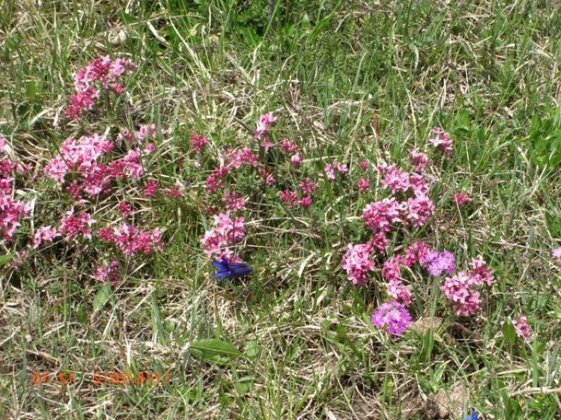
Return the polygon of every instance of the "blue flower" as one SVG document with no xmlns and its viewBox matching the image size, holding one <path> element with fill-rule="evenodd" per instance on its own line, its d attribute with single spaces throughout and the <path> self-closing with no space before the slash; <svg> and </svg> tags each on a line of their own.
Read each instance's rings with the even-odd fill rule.
<svg viewBox="0 0 561 420">
<path fill-rule="evenodd" d="M 471 414 L 463 418 L 463 420 L 477 420 L 479 419 L 478 412 L 474 410 Z"/>
<path fill-rule="evenodd" d="M 242 263 L 229 263 L 224 257 L 221 261 L 219 260 L 212 262 L 213 266 L 218 270 L 214 275 L 214 278 L 221 280 L 226 279 L 231 279 L 244 276 L 250 273 L 252 269 L 248 264 Z"/>
</svg>

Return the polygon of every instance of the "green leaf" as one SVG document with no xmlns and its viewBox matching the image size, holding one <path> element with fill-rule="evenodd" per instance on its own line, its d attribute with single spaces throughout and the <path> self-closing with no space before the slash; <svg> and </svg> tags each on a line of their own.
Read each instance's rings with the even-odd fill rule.
<svg viewBox="0 0 561 420">
<path fill-rule="evenodd" d="M 99 311 L 105 306 L 112 296 L 112 292 L 111 288 L 109 284 L 103 284 L 96 294 L 94 298 L 93 305 L 93 309 L 94 313 Z"/>
<path fill-rule="evenodd" d="M 8 264 L 12 261 L 13 257 L 10 253 L 0 256 L 0 267 L 2 267 Z"/>
<path fill-rule="evenodd" d="M 503 327 L 503 333 L 505 340 L 506 344 L 513 345 L 516 341 L 516 336 L 514 327 L 511 322 L 505 322 L 504 326 Z"/>
<path fill-rule="evenodd" d="M 209 353 L 213 353 L 225 355 L 232 357 L 236 357 L 240 355 L 240 352 L 232 343 L 225 341 L 217 339 L 204 339 L 192 343 L 191 348 L 194 349 Z"/>
<path fill-rule="evenodd" d="M 195 358 L 208 363 L 221 365 L 226 364 L 240 355 L 240 351 L 231 343 L 217 339 L 204 339 L 192 343 L 191 348 L 191 353 Z"/>
</svg>

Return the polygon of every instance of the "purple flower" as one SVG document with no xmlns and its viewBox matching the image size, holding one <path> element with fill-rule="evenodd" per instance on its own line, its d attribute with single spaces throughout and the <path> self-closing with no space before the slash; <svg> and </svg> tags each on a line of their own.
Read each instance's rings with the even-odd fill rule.
<svg viewBox="0 0 561 420">
<path fill-rule="evenodd" d="M 393 335 L 401 336 L 405 330 L 407 330 L 411 324 L 411 316 L 403 304 L 396 301 L 390 301 L 392 302 L 381 304 L 372 316 L 372 321 L 373 325 L 380 329 L 387 328 L 387 332 Z"/>
<path fill-rule="evenodd" d="M 445 272 L 449 274 L 454 274 L 456 267 L 455 260 L 455 256 L 450 252 L 446 251 L 442 252 L 432 251 L 421 261 L 422 266 L 427 269 L 430 274 L 434 276 L 439 276 Z"/>
<path fill-rule="evenodd" d="M 241 262 L 237 263 L 229 262 L 224 258 L 221 260 L 215 260 L 212 264 L 218 271 L 214 274 L 214 278 L 219 279 L 217 280 L 231 279 L 244 276 L 249 274 L 253 270 L 248 264 Z"/>
</svg>

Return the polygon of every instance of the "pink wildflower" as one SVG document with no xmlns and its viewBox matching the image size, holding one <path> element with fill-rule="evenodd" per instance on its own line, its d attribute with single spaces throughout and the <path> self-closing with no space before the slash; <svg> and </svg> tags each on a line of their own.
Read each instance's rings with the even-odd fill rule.
<svg viewBox="0 0 561 420">
<path fill-rule="evenodd" d="M 192 134 L 190 144 L 196 154 L 199 154 L 204 147 L 208 144 L 208 138 L 205 136 L 200 135 L 193 131 Z"/>
<path fill-rule="evenodd" d="M 384 177 L 382 181 L 382 186 L 386 188 L 390 189 L 393 194 L 402 191 L 402 192 L 406 191 L 410 188 L 409 173 L 405 171 L 398 169 L 395 164 L 384 168 Z"/>
<path fill-rule="evenodd" d="M 64 239 L 68 242 L 80 234 L 87 239 L 91 239 L 91 226 L 96 222 L 89 213 L 82 212 L 75 214 L 73 208 L 62 217 L 59 232 L 66 235 Z"/>
<path fill-rule="evenodd" d="M 254 134 L 255 138 L 259 139 L 268 132 L 273 124 L 277 119 L 278 118 L 274 117 L 272 113 L 266 113 L 268 114 L 264 114 L 259 117 L 258 122 L 257 128 Z"/>
<path fill-rule="evenodd" d="M 428 259 L 428 257 L 431 251 L 429 247 L 422 241 L 418 241 L 413 244 L 405 249 L 405 255 L 402 262 L 405 266 L 410 267 L 415 264 L 421 262 L 421 264 Z"/>
<path fill-rule="evenodd" d="M 366 192 L 369 190 L 370 186 L 370 184 L 368 178 L 361 178 L 357 183 L 357 188 L 362 192 Z"/>
<path fill-rule="evenodd" d="M 407 200 L 408 212 L 407 216 L 414 226 L 421 226 L 427 222 L 433 214 L 435 207 L 432 201 L 426 196 L 421 196 L 411 198 Z"/>
<path fill-rule="evenodd" d="M 380 329 L 387 328 L 387 332 L 393 335 L 401 336 L 411 325 L 411 316 L 403 304 L 396 301 L 390 301 L 392 302 L 381 304 L 372 316 L 372 321 L 373 325 Z"/>
<path fill-rule="evenodd" d="M 552 257 L 556 259 L 561 259 L 561 247 L 557 247 L 552 250 Z"/>
<path fill-rule="evenodd" d="M 217 168 L 207 177 L 206 182 L 206 189 L 208 193 L 212 193 L 219 189 L 222 185 L 222 180 L 229 172 L 228 167 L 222 166 Z"/>
<path fill-rule="evenodd" d="M 304 196 L 298 201 L 298 205 L 299 205 L 304 208 L 308 208 L 312 205 L 313 201 L 311 197 L 309 196 Z"/>
<path fill-rule="evenodd" d="M 461 190 L 460 192 L 455 193 L 452 195 L 452 199 L 456 205 L 461 206 L 462 206 L 470 202 L 471 202 L 471 197 Z"/>
<path fill-rule="evenodd" d="M 385 280 L 389 281 L 398 282 L 401 280 L 400 267 L 401 263 L 401 259 L 399 255 L 395 255 L 385 260 L 382 270 L 382 276 Z"/>
<path fill-rule="evenodd" d="M 440 128 L 433 128 L 433 137 L 429 139 L 429 143 L 433 145 L 433 146 L 442 150 L 445 156 L 449 156 L 453 150 L 452 141 L 448 133 L 447 133 Z"/>
<path fill-rule="evenodd" d="M 374 270 L 374 264 L 371 260 L 370 257 L 372 250 L 371 246 L 368 244 L 356 244 L 358 245 L 348 244 L 346 253 L 343 255 L 342 266 L 347 273 L 349 280 L 355 285 L 365 285 L 368 281 L 368 276 L 370 272 Z"/>
<path fill-rule="evenodd" d="M 50 226 L 43 226 L 36 230 L 33 236 L 33 248 L 37 248 L 44 243 L 53 241 L 55 237 L 60 236 L 57 229 Z"/>
<path fill-rule="evenodd" d="M 301 157 L 299 153 L 295 153 L 297 154 L 292 155 L 290 159 L 292 165 L 293 164 L 295 166 L 299 166 L 301 163 Z"/>
<path fill-rule="evenodd" d="M 363 220 L 370 229 L 375 232 L 389 232 L 394 223 L 399 223 L 402 221 L 400 217 L 400 211 L 402 208 L 395 198 L 387 198 L 380 201 L 368 204 L 365 208 L 362 215 Z"/>
<path fill-rule="evenodd" d="M 410 305 L 412 301 L 412 297 L 410 289 L 402 284 L 400 280 L 390 280 L 386 286 L 386 290 L 389 296 L 406 306 Z"/>
<path fill-rule="evenodd" d="M 148 180 L 150 181 L 147 181 L 143 189 L 143 196 L 148 198 L 153 196 L 157 194 L 158 190 L 158 184 L 157 182 L 153 180 Z"/>
<path fill-rule="evenodd" d="M 324 167 L 324 171 L 328 180 L 332 181 L 336 179 L 336 171 L 342 174 L 344 174 L 348 173 L 348 168 L 346 164 L 341 163 L 336 160 L 332 161 L 334 162 L 328 164 Z"/>
<path fill-rule="evenodd" d="M 299 182 L 299 186 L 303 194 L 311 195 L 312 194 L 316 192 L 319 187 L 317 183 L 312 182 L 310 178 L 308 177 L 304 180 Z"/>
<path fill-rule="evenodd" d="M 267 152 L 272 148 L 274 147 L 274 145 L 271 141 L 269 137 L 267 135 L 261 143 L 261 148 L 262 146 L 266 153 Z"/>
<path fill-rule="evenodd" d="M 491 269 L 487 267 L 485 261 L 480 257 L 478 258 L 473 258 L 470 263 L 472 271 L 470 272 L 474 283 L 479 285 L 486 284 L 489 286 L 492 286 L 494 282 L 494 277 Z"/>
<path fill-rule="evenodd" d="M 127 218 L 130 214 L 132 212 L 133 208 L 131 204 L 125 201 L 121 201 L 118 205 L 118 210 L 123 218 Z"/>
<path fill-rule="evenodd" d="M 237 169 L 241 168 L 243 166 L 248 165 L 256 167 L 258 162 L 259 157 L 248 147 L 243 148 L 238 150 L 228 150 L 226 157 L 227 166 Z"/>
<path fill-rule="evenodd" d="M 295 205 L 297 200 L 298 200 L 298 196 L 296 192 L 294 191 L 285 190 L 279 192 L 279 196 L 282 202 L 283 202 L 289 207 L 291 207 Z"/>
<path fill-rule="evenodd" d="M 480 295 L 478 291 L 473 289 L 473 280 L 469 273 L 465 272 L 460 272 L 454 276 L 446 278 L 444 283 L 441 287 L 441 289 L 447 298 L 452 302 L 452 306 L 456 314 L 463 316 L 469 316 L 478 312 L 481 306 Z"/>
<path fill-rule="evenodd" d="M 371 247 L 379 252 L 383 252 L 388 248 L 389 244 L 389 242 L 384 232 L 380 231 L 375 233 L 369 242 L 369 244 Z"/>
<path fill-rule="evenodd" d="M 365 160 L 361 160 L 359 164 L 360 168 L 364 171 L 367 171 L 369 167 L 369 162 Z"/>
<path fill-rule="evenodd" d="M 520 315 L 517 319 L 512 319 L 512 323 L 514 327 L 516 335 L 522 338 L 527 341 L 531 340 L 532 332 L 531 326 L 527 323 L 527 319 L 525 315 Z"/>
<path fill-rule="evenodd" d="M 299 152 L 299 146 L 294 142 L 287 139 L 283 139 L 280 143 L 280 146 L 283 151 L 287 153 L 295 153 Z"/>
<path fill-rule="evenodd" d="M 245 209 L 246 199 L 242 196 L 235 192 L 231 192 L 227 191 L 223 196 L 221 200 L 224 203 L 227 210 L 232 212 L 239 211 Z"/>
<path fill-rule="evenodd" d="M 114 259 L 108 264 L 101 263 L 97 268 L 95 275 L 95 279 L 103 283 L 109 282 L 112 286 L 116 286 L 120 283 L 122 279 L 118 260 Z"/>
<path fill-rule="evenodd" d="M 113 229 L 113 242 L 121 251 L 125 255 L 133 256 L 139 253 L 145 254 L 149 254 L 156 251 L 160 252 L 163 248 L 160 228 L 155 228 L 150 231 L 140 231 L 135 226 L 125 223 L 123 223 Z"/>
<path fill-rule="evenodd" d="M 424 172 L 425 169 L 429 162 L 429 159 L 426 154 L 421 152 L 416 148 L 413 148 L 409 150 L 409 156 L 411 164 L 415 167 L 416 170 L 420 172 Z"/>
</svg>

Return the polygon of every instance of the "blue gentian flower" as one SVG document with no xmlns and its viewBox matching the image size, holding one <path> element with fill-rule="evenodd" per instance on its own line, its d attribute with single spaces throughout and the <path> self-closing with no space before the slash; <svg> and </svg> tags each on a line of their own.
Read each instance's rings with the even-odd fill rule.
<svg viewBox="0 0 561 420">
<path fill-rule="evenodd" d="M 224 258 L 221 260 L 217 260 L 212 263 L 214 267 L 218 270 L 214 275 L 214 278 L 221 280 L 226 279 L 231 279 L 244 276 L 250 273 L 253 269 L 247 264 L 243 263 L 230 263 Z"/>
<path fill-rule="evenodd" d="M 463 418 L 463 420 L 477 420 L 479 419 L 478 412 L 474 410 L 471 414 Z"/>
</svg>

